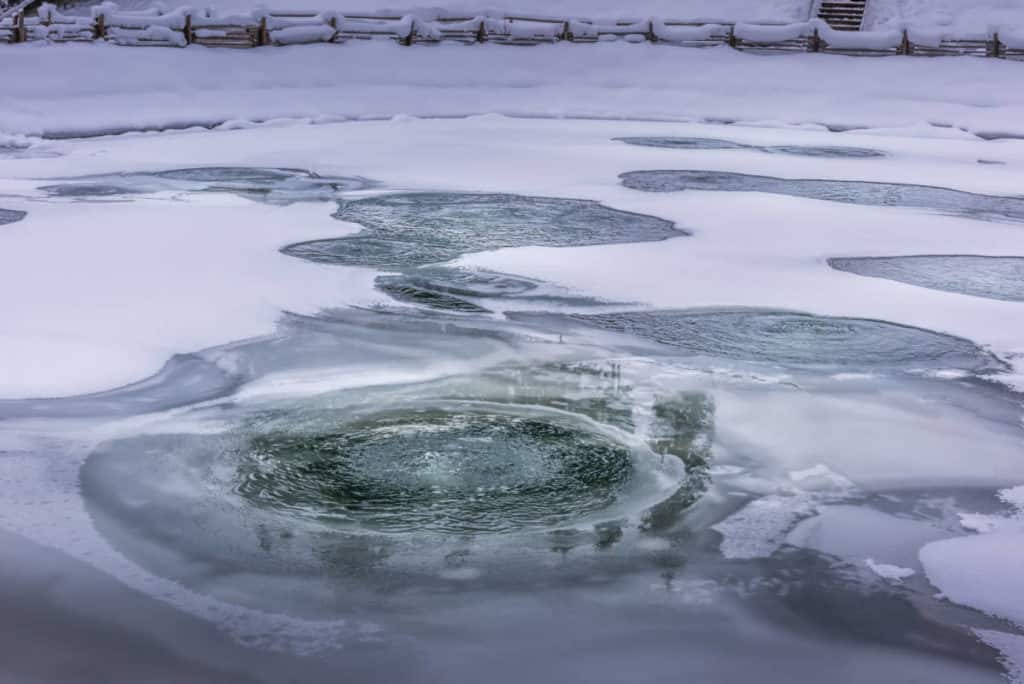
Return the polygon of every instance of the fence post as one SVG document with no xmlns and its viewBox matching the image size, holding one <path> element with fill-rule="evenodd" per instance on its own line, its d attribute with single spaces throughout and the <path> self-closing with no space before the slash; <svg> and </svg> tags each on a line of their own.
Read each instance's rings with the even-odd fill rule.
<svg viewBox="0 0 1024 684">
<path fill-rule="evenodd" d="M 815 27 L 808 43 L 808 50 L 811 52 L 816 53 L 820 51 L 820 38 L 819 31 L 817 27 Z"/>
<path fill-rule="evenodd" d="M 728 46 L 735 49 L 737 47 L 737 43 L 735 33 L 735 24 L 730 25 L 728 37 Z"/>
<path fill-rule="evenodd" d="M 908 31 L 904 27 L 902 34 L 902 40 L 900 50 L 900 54 L 905 55 L 912 55 L 912 46 L 909 39 Z"/>
<path fill-rule="evenodd" d="M 24 42 L 27 40 L 24 11 L 20 11 L 14 18 L 14 41 L 19 43 Z"/>
<path fill-rule="evenodd" d="M 105 17 L 104 12 L 99 12 L 96 18 L 94 29 L 94 39 L 99 40 L 104 39 L 106 34 Z"/>
<path fill-rule="evenodd" d="M 658 39 L 657 38 L 654 28 L 654 23 L 653 19 L 649 19 L 648 23 L 647 40 L 652 43 L 656 43 Z"/>
<path fill-rule="evenodd" d="M 263 46 L 269 44 L 269 36 L 267 26 L 266 16 L 261 16 L 257 34 L 257 40 L 256 42 L 257 46 Z"/>
<path fill-rule="evenodd" d="M 999 58 L 1001 55 L 1001 46 L 998 32 L 994 32 L 992 37 L 989 56 L 993 58 Z"/>
<path fill-rule="evenodd" d="M 413 43 L 413 36 L 414 38 L 416 20 L 414 17 L 410 23 L 409 30 L 407 35 L 399 39 L 399 44 L 405 46 L 411 46 Z"/>
<path fill-rule="evenodd" d="M 186 45 L 191 44 L 192 40 L 192 18 L 190 13 L 187 13 L 184 18 L 184 24 L 183 29 L 185 40 Z"/>
</svg>

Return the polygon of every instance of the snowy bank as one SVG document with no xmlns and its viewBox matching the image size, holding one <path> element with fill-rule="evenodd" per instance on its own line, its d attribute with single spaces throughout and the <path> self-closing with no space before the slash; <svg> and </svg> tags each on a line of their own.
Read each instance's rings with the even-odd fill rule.
<svg viewBox="0 0 1024 684">
<path fill-rule="evenodd" d="M 763 57 L 720 48 L 684 50 L 664 45 L 613 43 L 584 46 L 560 44 L 513 50 L 500 46 L 404 46 L 368 41 L 342 46 L 324 44 L 237 51 L 216 51 L 194 46 L 183 50 L 132 50 L 101 44 L 0 47 L 5 68 L 34 77 L 7 80 L 3 94 L 8 106 L 0 108 L 0 132 L 11 134 L 77 134 L 265 120 L 284 117 L 329 120 L 390 117 L 394 115 L 455 116 L 492 112 L 522 116 L 640 118 L 672 120 L 751 120 L 824 124 L 836 127 L 902 127 L 927 122 L 987 133 L 1024 135 L 1024 91 L 1017 87 L 1024 65 L 1001 60 L 898 58 L 869 60 L 814 53 Z"/>
</svg>

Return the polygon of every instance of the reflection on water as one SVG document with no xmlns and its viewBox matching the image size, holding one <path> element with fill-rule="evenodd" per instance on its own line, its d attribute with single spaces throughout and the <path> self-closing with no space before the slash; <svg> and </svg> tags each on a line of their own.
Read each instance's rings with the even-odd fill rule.
<svg viewBox="0 0 1024 684">
<path fill-rule="evenodd" d="M 835 146 L 764 145 L 745 144 L 722 139 L 677 137 L 623 137 L 615 140 L 638 146 L 688 150 L 750 150 L 773 154 L 782 154 L 820 158 L 862 159 L 869 158 L 881 158 L 887 156 L 884 152 L 866 148 Z"/>
<path fill-rule="evenodd" d="M 998 257 L 963 255 L 915 255 L 911 256 L 845 258 L 829 259 L 829 265 L 838 270 L 871 277 L 882 278 L 927 288 L 1006 301 L 1024 301 L 1024 257 Z"/>
<path fill-rule="evenodd" d="M 416 193 L 375 197 L 342 203 L 334 217 L 361 225 L 363 230 L 354 235 L 291 245 L 282 250 L 287 254 L 317 262 L 353 266 L 368 266 L 383 270 L 399 271 L 407 268 L 445 262 L 469 253 L 521 246 L 563 247 L 658 241 L 686 234 L 663 219 L 616 210 L 591 201 L 489 194 Z"/>
<path fill-rule="evenodd" d="M 864 181 L 805 179 L 788 179 L 728 172 L 695 170 L 628 171 L 620 176 L 625 187 L 650 192 L 670 192 L 690 190 L 758 192 L 863 205 L 920 208 L 982 220 L 1001 221 L 1024 221 L 1024 198 L 983 195 L 937 187 Z"/>
</svg>

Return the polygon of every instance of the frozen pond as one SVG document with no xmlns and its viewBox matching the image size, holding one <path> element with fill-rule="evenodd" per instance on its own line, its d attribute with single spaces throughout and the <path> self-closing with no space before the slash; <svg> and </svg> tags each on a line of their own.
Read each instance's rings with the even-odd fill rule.
<svg viewBox="0 0 1024 684">
<path fill-rule="evenodd" d="M 959 251 L 969 239 L 996 254 L 1013 248 L 1024 200 L 921 185 L 774 178 L 779 153 L 801 156 L 800 164 L 903 164 L 900 149 L 879 136 L 855 148 L 840 134 L 774 132 L 758 144 L 733 144 L 705 126 L 619 122 L 496 121 L 485 118 L 176 134 L 66 143 L 84 154 L 79 174 L 57 160 L 38 159 L 20 176 L 13 160 L 0 175 L 6 204 L 33 215 L 0 249 L 1 264 L 28 282 L 20 297 L 9 296 L 6 348 L 23 379 L 104 364 L 155 349 L 156 362 L 125 384 L 0 393 L 0 607 L 20 627 L 0 631 L 0 680 L 109 682 L 111 671 L 142 681 L 622 682 L 705 681 L 923 681 L 955 684 L 1004 682 L 1024 631 L 1013 599 L 991 607 L 992 596 L 1015 596 L 1016 575 L 996 572 L 1024 527 L 1020 367 L 1020 259 L 957 256 L 834 258 L 879 252 L 920 253 L 940 238 Z M 643 171 L 653 147 L 702 150 L 737 171 Z M 878 206 L 877 234 L 849 229 L 842 204 L 821 206 L 810 198 Z M 749 190 L 798 198 L 785 206 L 725 193 L 666 193 L 682 189 Z M 735 211 L 753 211 L 776 229 L 736 233 Z M 982 154 L 973 148 L 935 165 L 951 178 Z M 932 211 L 955 215 L 956 229 L 934 236 Z M 72 293 L 44 291 L 54 272 Z"/>
</svg>

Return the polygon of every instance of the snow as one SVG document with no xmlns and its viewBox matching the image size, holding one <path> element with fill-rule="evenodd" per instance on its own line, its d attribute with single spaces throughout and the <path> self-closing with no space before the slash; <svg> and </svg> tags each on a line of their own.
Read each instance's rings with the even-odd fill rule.
<svg viewBox="0 0 1024 684">
<path fill-rule="evenodd" d="M 982 33 L 992 30 L 1018 28 L 1024 27 L 1024 4 L 1017 0 L 871 0 L 867 4 L 863 27 L 868 30 L 881 30 L 906 27 L 950 31 L 961 33 L 969 32 Z"/>
<path fill-rule="evenodd" d="M 443 16 L 470 17 L 482 15 L 501 16 L 508 15 L 553 18 L 580 18 L 614 20 L 627 19 L 645 19 L 652 16 L 695 22 L 715 22 L 758 21 L 780 23 L 807 20 L 812 0 L 764 0 L 758 3 L 747 0 L 634 0 L 627 4 L 614 0 L 318 0 L 276 0 L 271 3 L 261 3 L 254 0 L 213 0 L 210 5 L 220 13 L 252 11 L 264 5 L 272 10 L 312 10 L 363 15 L 400 16 L 411 14 L 424 18 Z M 123 7 L 151 7 L 152 0 L 126 0 L 120 3 Z"/>
<path fill-rule="evenodd" d="M 934 542 L 921 549 L 920 556 L 930 582 L 940 590 L 943 596 L 953 602 L 972 607 L 992 615 L 1011 620 L 1024 630 L 1024 574 L 1020 570 L 1024 565 L 1024 531 L 995 532 Z"/>
<path fill-rule="evenodd" d="M 294 117 L 322 121 L 395 116 L 455 116 L 493 112 L 529 116 L 630 118 L 693 121 L 704 119 L 826 124 L 838 127 L 903 128 L 930 122 L 987 133 L 1024 133 L 1024 90 L 1016 87 L 1022 66 L 1001 60 L 949 59 L 864 59 L 815 54 L 761 56 L 736 52 L 726 47 L 698 50 L 655 44 L 544 45 L 516 50 L 500 45 L 399 46 L 390 42 L 354 41 L 344 45 L 323 44 L 234 51 L 193 46 L 182 50 L 136 50 L 127 55 L 121 47 L 99 44 L 0 47 L 6 69 L 33 74 L 33 78 L 7 80 L 3 96 L 13 105 L 0 108 L 0 132 L 10 134 L 77 133 Z"/>
<path fill-rule="evenodd" d="M 914 575 L 915 571 L 911 569 L 889 564 L 879 563 L 868 557 L 865 561 L 865 563 L 869 569 L 883 579 L 897 583 Z"/>
<path fill-rule="evenodd" d="M 0 268 L 6 282 L 20 285 L 0 290 L 0 307 L 6 318 L 0 325 L 0 348 L 6 356 L 0 380 L 0 397 L 45 396 L 99 390 L 132 382 L 155 372 L 171 355 L 186 350 L 196 350 L 226 341 L 270 333 L 283 310 L 311 313 L 340 301 L 376 301 L 371 293 L 372 275 L 307 264 L 278 253 L 277 248 L 296 240 L 339 235 L 346 226 L 330 218 L 328 205 L 267 206 L 228 196 L 219 196 L 200 202 L 141 201 L 114 205 L 104 203 L 24 204 L 30 215 L 18 225 L 6 226 L 0 238 Z M 26 258 L 30 254 L 47 254 L 45 267 Z"/>
<path fill-rule="evenodd" d="M 335 29 L 325 25 L 318 26 L 293 26 L 270 31 L 271 41 L 281 45 L 323 42 L 330 41 L 336 33 Z"/>
<path fill-rule="evenodd" d="M 633 135 L 696 135 L 763 144 L 851 144 L 848 133 L 666 123 L 521 119 L 490 116 L 459 120 L 403 120 L 137 135 L 50 144 L 63 158 L 0 160 L 4 208 L 29 211 L 27 218 L 0 231 L 0 271 L 23 287 L 0 290 L 2 355 L 13 370 L 0 376 L 0 396 L 66 394 L 108 388 L 154 373 L 171 355 L 270 331 L 280 310 L 315 311 L 319 306 L 378 301 L 370 291 L 371 274 L 311 265 L 276 253 L 285 244 L 350 229 L 330 217 L 330 203 L 273 208 L 228 196 L 204 196 L 207 205 L 146 199 L 133 203 L 56 203 L 14 199 L 51 177 L 229 164 L 309 168 L 324 174 L 367 176 L 401 188 L 489 191 L 596 199 L 617 208 L 657 215 L 697 231 L 695 237 L 658 243 L 572 249 L 525 248 L 466 256 L 464 263 L 538 278 L 615 301 L 642 301 L 668 307 L 749 305 L 890 320 L 971 338 L 1003 356 L 1024 351 L 1024 331 L 1005 322 L 1016 319 L 1018 304 L 963 296 L 833 271 L 825 263 L 828 256 L 958 252 L 1013 255 L 1020 252 L 1020 226 L 933 215 L 919 211 L 849 205 L 738 192 L 724 204 L 716 193 L 640 193 L 619 186 L 618 174 L 632 169 L 682 166 L 783 176 L 843 178 L 922 183 L 998 194 L 1019 192 L 1017 166 L 1024 161 L 1022 144 L 950 139 L 939 146 L 927 138 L 857 135 L 855 144 L 889 151 L 895 158 L 875 160 L 819 160 L 727 150 L 684 153 L 625 145 L 612 138 Z M 936 408 L 916 414 L 833 399 L 831 404 L 797 398 L 766 413 L 723 397 L 718 410 L 795 470 L 814 466 L 824 445 L 848 456 L 844 476 L 931 475 L 939 479 L 1013 472 L 1013 438 L 984 437 Z M 824 419 L 804 447 L 770 429 L 810 412 L 845 411 L 852 422 L 841 430 Z M 890 463 L 883 445 L 903 434 L 944 458 L 915 467 Z M 978 166 L 975 159 L 995 156 L 1012 162 L 1006 166 Z M 50 275 L 57 269 L 73 287 L 74 298 Z M 684 276 L 702 287 L 665 287 Z M 83 364 L 81 349 L 108 351 Z M 902 230 L 889 229 L 896 215 Z M 876 428 L 887 424 L 888 438 Z"/>
<path fill-rule="evenodd" d="M 977 530 L 980 534 L 933 542 L 924 546 L 919 554 L 928 579 L 946 599 L 1010 621 L 1020 629 L 1024 629 L 1024 552 L 1024 485 L 1000 490 L 999 498 L 1013 510 L 1005 516 L 963 516 L 966 528 Z M 1013 682 L 1024 681 L 1020 675 L 1024 669 L 1024 638 L 989 630 L 978 630 L 979 637 L 1003 653 Z"/>
<path fill-rule="evenodd" d="M 830 47 L 836 49 L 868 49 L 877 50 L 900 47 L 903 39 L 903 34 L 901 30 L 849 31 L 841 31 L 832 29 L 822 21 L 816 21 L 815 24 L 818 30 L 820 38 Z"/>
<path fill-rule="evenodd" d="M 739 23 L 734 28 L 734 33 L 737 38 L 753 42 L 779 42 L 807 37 L 813 33 L 814 27 L 811 22 L 789 24 L 782 26 L 767 26 Z"/>
</svg>

